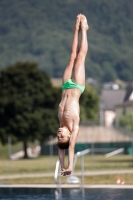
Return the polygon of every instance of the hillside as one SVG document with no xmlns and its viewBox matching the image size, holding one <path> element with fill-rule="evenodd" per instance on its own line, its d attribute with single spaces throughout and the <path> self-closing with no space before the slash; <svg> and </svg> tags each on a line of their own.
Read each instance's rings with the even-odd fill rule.
<svg viewBox="0 0 133 200">
<path fill-rule="evenodd" d="M 52 77 L 61 77 L 65 67 L 68 61 L 71 47 L 71 43 L 73 35 L 73 27 L 75 22 L 75 18 L 78 13 L 82 13 L 86 15 L 88 20 L 90 29 L 88 32 L 89 46 L 89 50 L 86 62 L 86 69 L 87 77 L 92 77 L 100 81 L 112 81 L 118 78 L 125 81 L 132 81 L 133 79 L 133 33 L 133 0 L 113 0 L 109 1 L 105 0 L 86 0 L 82 1 L 78 0 L 69 0 L 65 1 L 57 0 L 56 1 L 42 0 L 37 1 L 35 0 L 22 0 L 24 1 L 16 0 L 1 0 L 0 5 L 0 69 L 19 61 L 33 61 L 38 63 L 39 67 L 47 72 Z"/>
</svg>

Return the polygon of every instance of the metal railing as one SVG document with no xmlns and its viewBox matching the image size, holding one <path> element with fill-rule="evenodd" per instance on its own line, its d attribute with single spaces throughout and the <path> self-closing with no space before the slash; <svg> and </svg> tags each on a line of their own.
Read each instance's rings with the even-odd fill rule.
<svg viewBox="0 0 133 200">
<path fill-rule="evenodd" d="M 121 148 L 116 150 L 106 154 L 105 156 L 106 158 L 119 154 L 124 152 L 124 148 Z"/>
<path fill-rule="evenodd" d="M 81 185 L 82 191 L 82 195 L 84 195 L 84 155 L 88 153 L 90 153 L 90 149 L 87 149 L 80 152 L 78 152 L 74 155 L 74 159 L 72 172 L 73 174 L 77 160 L 77 159 L 80 155 L 82 159 L 81 170 L 82 180 Z M 61 198 L 62 196 L 61 181 L 61 175 L 59 173 L 61 167 L 60 166 L 60 162 L 61 161 L 57 160 L 55 169 L 54 180 L 57 185 L 57 189 L 55 191 L 55 196 L 56 194 L 57 198 Z M 72 176 L 71 174 L 70 176 Z"/>
<path fill-rule="evenodd" d="M 88 153 L 90 153 L 90 149 L 87 149 L 80 152 L 77 152 L 74 157 L 74 160 L 72 174 L 74 171 L 75 167 L 77 160 L 77 159 L 79 156 L 83 156 Z"/>
<path fill-rule="evenodd" d="M 61 174 L 60 176 L 59 172 L 61 168 L 60 165 L 60 161 L 58 160 L 57 159 L 56 164 L 54 176 L 54 180 L 57 185 L 55 192 L 55 199 L 60 199 L 62 196 L 61 179 Z"/>
<path fill-rule="evenodd" d="M 70 174 L 71 177 L 74 172 L 77 160 L 77 158 L 81 156 L 81 174 L 82 180 L 80 186 L 81 191 L 82 189 L 82 196 L 84 196 L 84 155 L 92 152 L 91 149 L 88 149 L 78 152 L 74 155 L 74 159 L 72 172 L 71 176 Z M 57 185 L 57 188 L 55 192 L 58 198 L 58 199 L 62 197 L 61 181 L 61 177 L 60 172 L 61 168 L 60 166 L 60 162 L 61 161 L 57 160 L 55 169 L 54 180 Z M 118 149 L 109 153 L 105 154 L 106 157 L 108 157 L 116 155 L 120 153 L 123 153 L 124 152 L 124 148 L 119 148 L 121 149 Z"/>
<path fill-rule="evenodd" d="M 77 160 L 77 159 L 79 156 L 83 156 L 88 153 L 90 153 L 90 149 L 87 149 L 80 152 L 78 152 L 74 155 L 74 159 L 72 173 L 74 172 L 75 167 Z M 59 172 L 60 164 L 59 160 L 57 160 L 55 169 L 54 180 L 57 185 L 59 183 L 58 178 Z M 82 164 L 83 166 L 83 161 Z"/>
</svg>

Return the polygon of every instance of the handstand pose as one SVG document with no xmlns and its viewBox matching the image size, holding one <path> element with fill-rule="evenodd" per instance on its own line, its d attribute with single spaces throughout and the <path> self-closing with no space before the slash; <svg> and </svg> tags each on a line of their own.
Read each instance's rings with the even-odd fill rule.
<svg viewBox="0 0 133 200">
<path fill-rule="evenodd" d="M 62 89 L 62 96 L 61 101 L 59 105 L 58 115 L 60 124 L 60 127 L 57 134 L 58 140 L 57 144 L 59 148 L 58 149 L 59 158 L 61 166 L 61 173 L 63 176 L 68 175 L 70 175 L 72 171 L 74 155 L 74 149 L 76 141 L 79 131 L 79 122 L 80 120 L 79 115 L 80 111 L 79 104 L 79 99 L 82 92 L 84 91 L 85 87 L 85 60 L 88 49 L 87 34 L 88 27 L 87 20 L 85 16 L 81 14 L 80 13 L 77 17 L 75 27 L 73 40 L 72 45 L 72 50 L 69 63 L 65 70 L 62 82 L 63 82 Z M 68 149 L 68 167 L 66 170 L 64 165 L 65 149 Z M 78 47 L 78 42 L 79 32 L 81 29 L 81 40 L 80 47 Z"/>
</svg>

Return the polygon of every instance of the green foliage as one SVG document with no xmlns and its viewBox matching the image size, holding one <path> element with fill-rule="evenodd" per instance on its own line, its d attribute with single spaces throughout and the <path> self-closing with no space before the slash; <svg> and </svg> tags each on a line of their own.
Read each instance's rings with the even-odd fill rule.
<svg viewBox="0 0 133 200">
<path fill-rule="evenodd" d="M 104 71 L 103 76 L 102 78 L 103 82 L 109 82 L 107 81 L 111 82 L 109 81 L 115 81 L 117 77 L 115 72 L 111 67 L 109 62 L 104 62 L 103 67 Z"/>
<path fill-rule="evenodd" d="M 34 63 L 26 62 L 19 62 L 5 69 L 1 70 L 0 83 L 0 132 L 0 138 L 2 143 L 5 144 L 7 143 L 7 138 L 10 134 L 13 142 L 22 141 L 25 152 L 25 157 L 27 157 L 26 150 L 28 141 L 33 141 L 37 139 L 42 143 L 48 139 L 50 135 L 56 135 L 56 131 L 58 127 L 58 123 L 57 110 L 61 95 L 61 88 L 54 88 L 51 84 L 49 76 L 41 70 L 36 67 L 38 66 Z M 98 105 L 98 95 L 95 90 L 88 85 L 86 85 L 85 91 L 81 96 L 80 102 L 81 106 L 81 121 L 86 121 L 89 119 L 97 119 Z"/>
<path fill-rule="evenodd" d="M 45 73 L 37 68 L 37 65 L 34 63 L 25 62 L 23 63 L 19 62 L 1 71 L 0 82 L 0 124 L 0 137 L 3 144 L 7 142 L 7 136 L 10 135 L 20 141 L 23 141 L 25 150 L 27 146 L 27 141 L 35 141 L 33 140 L 38 139 L 42 142 L 46 140 L 51 135 L 55 135 L 58 126 L 57 111 L 58 95 L 59 91 L 52 87 L 49 76 Z"/>
<path fill-rule="evenodd" d="M 97 113 L 98 115 L 98 107 L 99 97 L 96 91 L 90 86 L 86 84 L 86 87 L 84 92 L 81 96 L 80 101 L 80 108 L 81 112 L 80 115 L 81 121 L 93 120 L 97 120 L 98 116 Z"/>
<path fill-rule="evenodd" d="M 0 2 L 0 46 L 0 68 L 2 68 L 12 64 L 18 61 L 30 61 L 37 62 L 40 68 L 47 72 L 52 77 L 61 77 L 68 61 L 71 48 L 71 43 L 73 35 L 73 29 L 75 21 L 75 18 L 78 13 L 82 13 L 86 15 L 89 23 L 90 28 L 88 32 L 89 40 L 89 52 L 86 61 L 86 76 L 102 81 L 112 81 L 117 78 L 127 81 L 133 81 L 133 62 L 132 49 L 133 27 L 132 18 L 133 20 L 133 1 L 129 0 L 123 0 L 119 1 L 113 0 L 109 1 L 105 0 L 84 0 L 84 2 L 77 0 L 60 1 L 60 0 L 53 1 L 45 0 L 46 1 L 26 0 L 21 1 L 19 0 L 4 0 Z M 108 62 L 107 70 L 105 67 Z"/>
<path fill-rule="evenodd" d="M 123 115 L 121 116 L 119 122 L 119 126 L 123 127 L 124 128 L 129 131 L 133 131 L 133 114 L 129 113 L 130 114 Z"/>
</svg>

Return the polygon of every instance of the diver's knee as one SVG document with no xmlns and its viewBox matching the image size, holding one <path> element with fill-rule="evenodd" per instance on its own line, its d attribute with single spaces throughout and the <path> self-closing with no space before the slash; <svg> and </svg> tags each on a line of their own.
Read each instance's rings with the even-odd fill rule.
<svg viewBox="0 0 133 200">
<path fill-rule="evenodd" d="M 70 57 L 71 62 L 72 61 L 75 61 L 76 57 L 76 54 L 72 53 Z"/>
<path fill-rule="evenodd" d="M 77 54 L 77 59 L 79 60 L 83 60 L 84 59 L 86 54 L 83 52 L 79 52 L 78 56 Z"/>
</svg>

